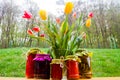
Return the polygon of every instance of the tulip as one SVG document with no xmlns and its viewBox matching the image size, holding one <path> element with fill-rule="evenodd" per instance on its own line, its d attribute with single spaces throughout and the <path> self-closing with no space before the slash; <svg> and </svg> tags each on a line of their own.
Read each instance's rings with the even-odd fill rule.
<svg viewBox="0 0 120 80">
<path fill-rule="evenodd" d="M 31 19 L 32 18 L 32 14 L 26 11 L 24 11 L 24 16 L 23 14 L 22 18 Z"/>
<path fill-rule="evenodd" d="M 39 13 L 39 15 L 42 20 L 46 20 L 47 18 L 47 14 L 45 10 L 40 10 Z"/>
<path fill-rule="evenodd" d="M 64 9 L 65 14 L 70 14 L 72 12 L 73 6 L 74 6 L 72 2 L 67 2 Z"/>
<path fill-rule="evenodd" d="M 83 39 L 86 39 L 86 33 L 84 32 L 82 36 Z"/>
<path fill-rule="evenodd" d="M 46 35 L 44 34 L 40 34 L 40 37 L 44 37 Z"/>
<path fill-rule="evenodd" d="M 91 25 L 91 19 L 90 18 L 86 20 L 86 27 L 90 27 Z"/>
<path fill-rule="evenodd" d="M 56 18 L 57 25 L 58 24 L 60 24 L 60 18 Z"/>
<path fill-rule="evenodd" d="M 29 35 L 33 35 L 33 33 L 31 29 L 28 29 L 27 32 Z"/>
<path fill-rule="evenodd" d="M 88 16 L 90 18 L 94 17 L 93 16 L 93 12 L 90 12 Z"/>
<path fill-rule="evenodd" d="M 74 17 L 72 18 L 76 18 L 76 12 L 74 12 L 72 16 Z"/>
<path fill-rule="evenodd" d="M 31 29 L 34 31 L 37 32 L 41 31 L 40 30 L 40 28 L 39 27 L 35 27 Z"/>
</svg>

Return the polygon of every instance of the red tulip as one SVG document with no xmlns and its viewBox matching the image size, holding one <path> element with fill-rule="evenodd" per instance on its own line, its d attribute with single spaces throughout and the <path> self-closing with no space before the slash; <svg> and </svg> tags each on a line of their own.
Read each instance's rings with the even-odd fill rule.
<svg viewBox="0 0 120 80">
<path fill-rule="evenodd" d="M 26 11 L 24 11 L 24 16 L 23 14 L 22 18 L 31 19 L 32 18 L 32 14 Z"/>
<path fill-rule="evenodd" d="M 33 35 L 33 33 L 31 29 L 28 29 L 27 32 L 29 35 Z"/>
<path fill-rule="evenodd" d="M 60 24 L 60 18 L 56 18 L 57 25 L 58 24 Z"/>
<path fill-rule="evenodd" d="M 41 31 L 40 30 L 40 28 L 39 27 L 35 27 L 31 29 L 34 31 L 37 32 Z"/>
<path fill-rule="evenodd" d="M 93 16 L 93 12 L 90 12 L 88 16 L 90 18 L 94 17 Z"/>
<path fill-rule="evenodd" d="M 44 34 L 40 34 L 40 37 L 44 37 L 46 35 Z"/>
<path fill-rule="evenodd" d="M 76 18 L 76 12 L 74 12 L 72 16 L 75 18 Z"/>
</svg>

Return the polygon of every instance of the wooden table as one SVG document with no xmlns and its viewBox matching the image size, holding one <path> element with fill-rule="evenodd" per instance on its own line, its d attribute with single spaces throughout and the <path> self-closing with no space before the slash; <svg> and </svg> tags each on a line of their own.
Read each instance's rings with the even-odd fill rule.
<svg viewBox="0 0 120 80">
<path fill-rule="evenodd" d="M 81 80 L 120 80 L 120 77 L 95 77 L 91 79 L 78 79 Z M 29 79 L 18 77 L 0 77 L 0 80 L 45 80 L 43 79 Z M 62 79 L 65 80 L 67 79 Z"/>
</svg>

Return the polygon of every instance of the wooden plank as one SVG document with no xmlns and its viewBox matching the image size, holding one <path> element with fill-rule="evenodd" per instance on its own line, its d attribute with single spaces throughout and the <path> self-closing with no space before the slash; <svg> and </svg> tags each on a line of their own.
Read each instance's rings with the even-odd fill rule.
<svg viewBox="0 0 120 80">
<path fill-rule="evenodd" d="M 81 80 L 120 80 L 120 77 L 94 77 L 96 78 L 88 79 L 78 79 Z M 45 80 L 45 79 L 29 79 L 18 77 L 0 77 L 0 80 Z M 47 78 L 46 80 L 49 80 Z M 67 79 L 62 79 L 65 80 Z"/>
</svg>

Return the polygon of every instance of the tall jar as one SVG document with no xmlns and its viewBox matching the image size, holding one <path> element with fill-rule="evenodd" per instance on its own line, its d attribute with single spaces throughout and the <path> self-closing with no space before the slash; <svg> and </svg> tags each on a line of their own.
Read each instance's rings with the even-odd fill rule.
<svg viewBox="0 0 120 80">
<path fill-rule="evenodd" d="M 51 65 L 51 79 L 54 80 L 61 80 L 62 78 L 62 74 L 63 62 L 62 63 L 61 59 L 53 59 Z"/>
<path fill-rule="evenodd" d="M 33 60 L 38 52 L 41 50 L 37 49 L 30 49 L 27 54 L 26 63 L 26 70 L 25 74 L 26 72 L 26 77 L 29 78 L 34 78 L 34 64 Z"/>
<path fill-rule="evenodd" d="M 79 73 L 78 60 L 78 58 L 77 57 L 73 55 L 68 55 L 70 56 L 67 56 L 66 64 L 67 68 L 67 78 L 68 80 L 75 79 L 79 79 L 80 78 Z"/>
<path fill-rule="evenodd" d="M 50 77 L 50 64 L 52 59 L 51 59 L 49 54 L 37 54 L 35 58 L 33 59 L 34 61 L 34 78 L 41 79 L 49 79 Z"/>
</svg>

